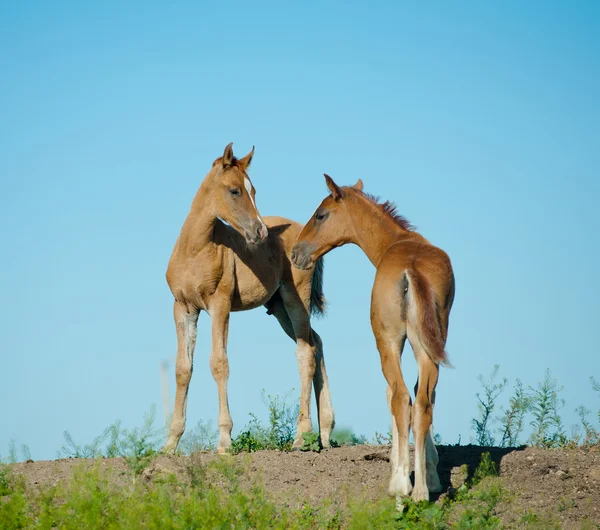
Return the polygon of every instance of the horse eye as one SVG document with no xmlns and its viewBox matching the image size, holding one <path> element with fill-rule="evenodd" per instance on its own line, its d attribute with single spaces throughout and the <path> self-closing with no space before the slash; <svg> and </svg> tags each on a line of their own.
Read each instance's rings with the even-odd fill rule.
<svg viewBox="0 0 600 530">
<path fill-rule="evenodd" d="M 234 196 L 239 196 L 240 194 L 240 189 L 236 188 L 233 188 L 229 190 L 230 194 Z"/>
<path fill-rule="evenodd" d="M 323 219 L 327 216 L 323 213 L 318 213 L 315 215 L 315 219 L 318 221 L 324 220 Z"/>
</svg>

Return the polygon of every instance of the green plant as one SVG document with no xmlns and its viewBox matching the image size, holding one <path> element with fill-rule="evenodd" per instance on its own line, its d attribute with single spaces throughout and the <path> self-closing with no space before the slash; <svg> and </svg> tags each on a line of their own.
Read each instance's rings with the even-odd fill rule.
<svg viewBox="0 0 600 530">
<path fill-rule="evenodd" d="M 295 432 L 295 423 L 299 410 L 297 403 L 292 405 L 288 403 L 289 393 L 282 398 L 278 396 L 266 395 L 264 389 L 261 398 L 268 410 L 268 427 L 264 427 L 256 415 L 251 412 L 250 421 L 239 435 L 232 440 L 231 452 L 235 454 L 244 451 L 250 452 L 267 449 L 275 449 L 285 451 L 291 451 Z"/>
<path fill-rule="evenodd" d="M 544 447 L 559 447 L 565 445 L 568 441 L 559 412 L 560 409 L 564 407 L 565 402 L 559 395 L 563 388 L 558 386 L 556 379 L 552 379 L 551 374 L 547 368 L 544 380 L 535 388 L 530 387 L 530 408 L 533 419 L 530 424 L 534 428 L 530 439 L 533 445 Z"/>
<path fill-rule="evenodd" d="M 497 399 L 504 389 L 507 383 L 507 379 L 503 378 L 501 382 L 496 382 L 500 365 L 495 365 L 488 379 L 484 380 L 483 375 L 479 375 L 478 379 L 483 389 L 483 396 L 478 393 L 476 395 L 478 402 L 478 407 L 479 417 L 472 419 L 472 425 L 475 432 L 475 443 L 482 446 L 493 446 L 495 442 L 490 425 L 493 420 L 492 414 L 496 406 Z"/>
<path fill-rule="evenodd" d="M 518 445 L 519 437 L 523 429 L 524 418 L 530 406 L 530 400 L 520 380 L 517 378 L 513 394 L 510 398 L 508 408 L 503 409 L 503 413 L 500 419 L 501 425 L 500 432 L 501 436 L 500 447 L 514 447 Z"/>
<path fill-rule="evenodd" d="M 484 452 L 481 456 L 481 460 L 479 464 L 474 473 L 471 485 L 477 484 L 487 477 L 494 477 L 498 476 L 498 471 L 495 462 L 491 458 L 490 452 Z"/>
<path fill-rule="evenodd" d="M 310 451 L 319 452 L 320 450 L 319 437 L 319 433 L 302 433 L 303 443 L 300 449 L 302 451 Z"/>
<path fill-rule="evenodd" d="M 187 430 L 181 439 L 178 448 L 178 454 L 189 455 L 195 452 L 202 451 L 211 451 L 216 449 L 219 435 L 218 430 L 214 428 L 211 421 L 205 422 L 201 419 L 194 428 Z"/>
<path fill-rule="evenodd" d="M 110 436 L 112 426 L 109 426 L 98 436 L 94 438 L 91 444 L 81 446 L 75 442 L 72 436 L 68 430 L 64 431 L 63 436 L 65 441 L 57 455 L 58 457 L 77 458 L 98 458 L 103 456 L 103 450 L 101 446 L 104 441 Z"/>
<path fill-rule="evenodd" d="M 140 475 L 156 454 L 158 446 L 160 441 L 161 431 L 154 429 L 154 425 L 156 410 L 154 405 L 144 417 L 144 423 L 142 427 L 122 431 L 122 437 L 120 442 L 115 442 L 119 448 L 119 453 L 125 460 L 132 472 L 136 475 Z"/>
<path fill-rule="evenodd" d="M 374 440 L 375 444 L 382 445 L 388 445 L 392 443 L 392 430 L 391 425 L 390 427 L 387 432 L 388 433 L 383 434 L 376 431 L 374 436 Z"/>
</svg>

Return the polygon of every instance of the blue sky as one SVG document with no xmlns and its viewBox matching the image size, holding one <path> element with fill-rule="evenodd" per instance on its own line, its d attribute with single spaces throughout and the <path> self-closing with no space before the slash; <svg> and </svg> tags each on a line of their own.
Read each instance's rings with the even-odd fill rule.
<svg viewBox="0 0 600 530">
<path fill-rule="evenodd" d="M 6 2 L 0 9 L 0 210 L 2 259 L 0 263 L 1 453 L 6 454 L 10 438 L 29 445 L 34 459 L 54 458 L 67 428 L 80 443 L 88 442 L 116 418 L 133 427 L 154 402 L 161 416 L 159 365 L 176 352 L 171 296 L 164 276 L 169 256 L 193 197 L 212 162 L 232 140 L 239 155 L 257 146 L 251 173 L 261 215 L 283 215 L 305 223 L 325 194 L 323 171 L 344 185 L 363 177 L 365 190 L 392 200 L 429 240 L 448 251 L 455 269 L 457 292 L 451 316 L 448 349 L 455 368 L 441 370 L 434 424 L 445 442 L 469 441 L 479 376 L 499 362 L 503 376 L 534 385 L 549 367 L 564 387 L 566 424 L 576 423 L 575 406 L 599 407 L 588 378 L 600 374 L 597 319 L 600 314 L 599 246 L 600 152 L 600 8 L 596 2 L 335 3 L 162 3 Z M 369 323 L 369 302 L 374 269 L 357 247 L 344 247 L 326 257 L 325 291 L 329 301 L 328 317 L 314 323 L 323 339 L 338 424 L 370 436 L 389 427 L 384 381 Z M 300 385 L 293 345 L 270 316 L 261 309 L 232 315 L 229 346 L 231 407 L 235 433 L 247 422 L 249 411 L 263 413 L 260 391 L 283 394 Z M 206 314 L 200 317 L 194 373 L 189 396 L 188 425 L 217 417 L 217 392 L 208 365 L 210 325 Z M 415 362 L 408 347 L 402 364 L 411 387 L 415 378 Z"/>
</svg>

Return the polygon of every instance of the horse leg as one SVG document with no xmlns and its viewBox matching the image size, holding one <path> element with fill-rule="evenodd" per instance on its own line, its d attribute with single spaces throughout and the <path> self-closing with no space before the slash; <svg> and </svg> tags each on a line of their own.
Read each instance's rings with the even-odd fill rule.
<svg viewBox="0 0 600 530">
<path fill-rule="evenodd" d="M 174 453 L 185 429 L 188 390 L 192 374 L 194 349 L 196 341 L 198 312 L 189 312 L 187 305 L 181 302 L 175 301 L 174 306 L 174 317 L 177 335 L 176 384 L 176 392 L 174 408 L 168 439 L 162 450 L 169 453 Z"/>
<path fill-rule="evenodd" d="M 322 341 L 319 335 L 311 328 L 312 344 L 314 348 L 315 366 L 315 370 L 313 378 L 313 384 L 315 392 L 319 425 L 320 439 L 322 447 L 326 448 L 330 447 L 330 437 L 334 427 L 334 413 L 332 405 L 328 380 L 323 353 Z M 298 344 L 295 333 L 292 321 L 283 301 L 281 294 L 278 291 L 269 301 L 267 305 L 269 314 L 273 314 L 277 319 L 281 326 L 288 336 Z M 287 295 L 288 305 L 293 305 L 301 302 L 296 297 Z M 297 353 L 300 371 L 302 376 L 302 368 L 300 362 L 300 358 Z M 298 441 L 301 447 L 303 442 Z M 308 432 L 305 429 L 300 432 Z M 309 429 L 312 429 L 312 423 Z"/>
<path fill-rule="evenodd" d="M 433 493 L 437 493 L 442 491 L 442 485 L 437 471 L 437 467 L 439 462 L 439 458 L 434 439 L 433 420 L 427 434 L 425 451 L 426 455 L 426 481 L 429 491 Z M 432 394 L 431 403 L 432 417 L 435 405 L 435 389 Z M 414 390 L 416 395 L 418 391 L 418 378 Z"/>
<path fill-rule="evenodd" d="M 388 384 L 386 394 L 392 418 L 392 447 L 390 457 L 392 472 L 388 490 L 389 496 L 409 496 L 412 489 L 409 470 L 410 461 L 409 446 L 410 421 L 411 417 L 411 396 L 404 381 L 400 365 L 400 359 L 405 341 L 405 331 L 401 331 L 399 340 L 397 331 L 386 333 L 383 329 L 375 331 L 377 345 L 380 355 L 383 374 Z M 379 328 L 379 324 L 375 324 L 373 328 Z"/>
<path fill-rule="evenodd" d="M 322 341 L 319 335 L 311 328 L 312 335 L 316 350 L 315 363 L 316 361 L 316 368 L 313 383 L 317 407 L 321 445 L 324 449 L 330 447 L 330 437 L 335 425 L 335 416 L 331 400 L 331 396 L 325 364 Z"/>
<path fill-rule="evenodd" d="M 280 291 L 285 310 L 292 325 L 296 341 L 296 354 L 300 375 L 301 384 L 300 407 L 297 423 L 297 430 L 292 449 L 299 449 L 304 443 L 302 434 L 313 430 L 310 412 L 311 402 L 311 387 L 316 371 L 316 350 L 311 331 L 308 309 L 303 303 L 297 292 L 289 292 L 282 287 Z"/>
<path fill-rule="evenodd" d="M 226 349 L 227 345 L 230 313 L 230 307 L 226 304 L 221 304 L 216 307 L 211 307 L 210 312 L 212 327 L 212 345 L 210 357 L 210 364 L 211 372 L 216 383 L 218 392 L 219 406 L 218 426 L 219 428 L 219 440 L 217 448 L 217 452 L 222 454 L 227 452 L 231 446 L 231 433 L 233 425 L 229 409 L 227 390 L 227 386 L 229 375 L 229 367 Z"/>
<path fill-rule="evenodd" d="M 429 466 L 430 470 L 436 460 L 437 452 L 434 445 L 431 431 L 432 427 L 434 394 L 439 374 L 439 366 L 433 362 L 424 349 L 418 337 L 413 337 L 409 329 L 409 339 L 418 364 L 418 380 L 415 400 L 412 410 L 412 422 L 415 451 L 415 487 L 412 495 L 415 502 L 423 500 L 429 500 L 429 494 L 428 481 L 432 486 L 436 485 L 437 469 L 434 476 L 430 471 L 430 481 L 427 480 L 427 452 L 430 460 Z M 439 476 L 437 482 L 439 483 Z"/>
</svg>

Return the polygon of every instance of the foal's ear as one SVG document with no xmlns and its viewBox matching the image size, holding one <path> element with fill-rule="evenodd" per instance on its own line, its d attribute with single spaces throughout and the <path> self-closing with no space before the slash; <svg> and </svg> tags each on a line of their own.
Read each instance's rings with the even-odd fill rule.
<svg viewBox="0 0 600 530">
<path fill-rule="evenodd" d="M 343 190 L 339 187 L 337 185 L 329 175 L 325 174 L 324 175 L 326 181 L 326 185 L 331 192 L 333 199 L 337 201 L 344 198 L 344 194 Z"/>
<path fill-rule="evenodd" d="M 225 148 L 224 153 L 222 159 L 223 166 L 227 167 L 228 166 L 232 165 L 234 158 L 233 151 L 232 147 L 233 143 L 229 143 Z"/>
<path fill-rule="evenodd" d="M 238 166 L 244 171 L 246 171 L 249 167 L 253 157 L 254 151 L 254 146 L 253 146 L 251 151 L 244 157 L 243 158 L 238 160 Z"/>
<path fill-rule="evenodd" d="M 363 183 L 362 179 L 359 178 L 355 185 L 354 185 L 351 187 L 357 190 L 362 191 L 363 189 Z"/>
</svg>

